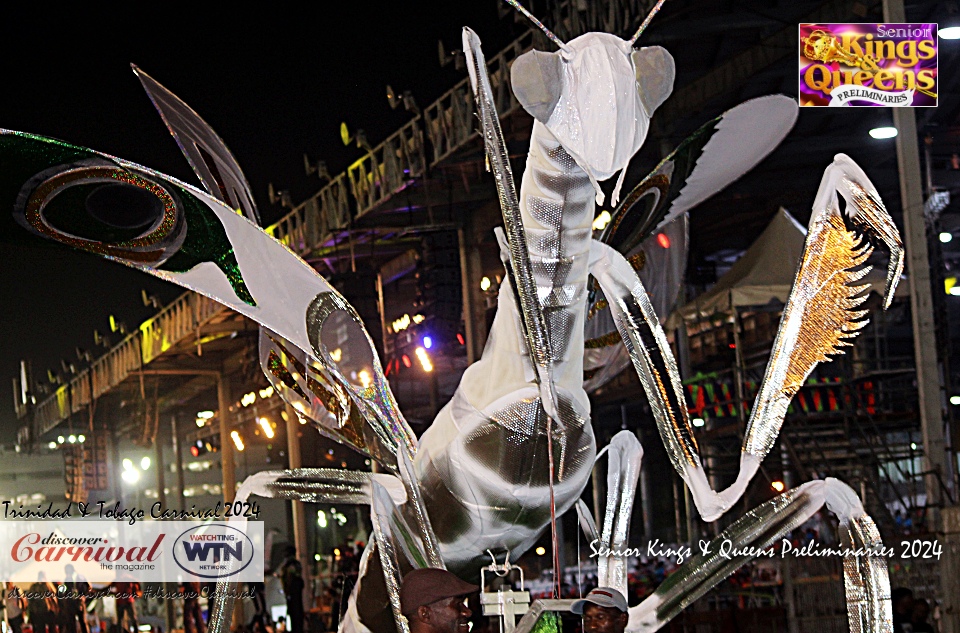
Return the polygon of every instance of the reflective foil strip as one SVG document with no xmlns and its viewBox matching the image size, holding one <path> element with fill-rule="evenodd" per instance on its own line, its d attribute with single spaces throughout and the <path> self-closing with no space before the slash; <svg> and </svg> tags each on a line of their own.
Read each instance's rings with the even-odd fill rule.
<svg viewBox="0 0 960 633">
<path fill-rule="evenodd" d="M 406 618 L 401 612 L 399 592 L 401 580 L 401 576 L 395 548 L 390 527 L 390 519 L 393 507 L 392 499 L 386 489 L 375 479 L 372 483 L 373 497 L 371 504 L 371 519 L 387 590 L 398 633 L 409 633 L 409 626 Z"/>
<path fill-rule="evenodd" d="M 211 600 L 208 608 L 209 614 L 207 626 L 208 633 L 230 633 L 235 601 L 238 583 L 232 580 L 218 579 L 216 585 L 216 594 Z M 285 471 L 263 471 L 247 478 L 237 491 L 234 499 L 235 503 L 245 503 L 250 495 L 259 493 L 267 485 L 283 475 Z M 245 526 L 247 519 L 242 516 L 234 516 L 227 522 L 231 525 L 238 525 Z M 231 557 L 223 562 L 227 565 L 227 573 L 236 563 L 236 559 Z"/>
<path fill-rule="evenodd" d="M 402 508 L 406 507 L 410 497 L 406 497 L 407 502 L 400 503 L 380 484 L 388 475 L 378 475 L 376 484 L 373 488 L 372 504 L 376 507 L 384 537 L 389 539 L 394 555 L 402 551 L 405 561 L 397 559 L 398 569 L 401 569 L 400 564 L 405 563 L 404 568 L 411 567 L 415 569 L 429 567 L 422 534 L 410 526 L 405 517 Z M 401 482 L 397 481 L 390 483 L 398 484 Z"/>
<path fill-rule="evenodd" d="M 893 628 L 892 619 L 891 591 L 888 573 L 887 560 L 881 555 L 858 556 L 853 553 L 844 556 L 844 577 L 849 623 L 851 633 L 892 633 Z M 879 551 L 884 547 L 876 526 L 870 516 L 864 515 L 845 525 L 841 524 L 841 544 L 852 549 Z"/>
<path fill-rule="evenodd" d="M 784 493 L 748 512 L 709 543 L 708 554 L 698 553 L 682 563 L 677 570 L 670 574 L 654 593 L 639 605 L 629 609 L 630 619 L 627 630 L 655 631 L 668 622 L 747 562 L 752 560 L 790 531 L 798 527 L 817 512 L 824 504 L 824 482 L 814 481 Z"/>
<path fill-rule="evenodd" d="M 307 502 L 330 503 L 367 504 L 370 500 L 370 473 L 335 469 L 298 469 L 285 472 L 274 481 L 263 486 L 263 490 L 259 494 L 266 497 L 294 499 Z"/>
<path fill-rule="evenodd" d="M 884 545 L 874 522 L 864 511 L 861 500 L 851 488 L 840 480 L 829 478 L 825 480 L 826 486 L 826 506 L 839 518 L 841 543 L 844 552 L 844 580 L 850 633 L 892 633 L 892 610 L 887 559 L 883 554 Z"/>
<path fill-rule="evenodd" d="M 368 426 L 375 434 L 395 455 L 397 446 L 403 444 L 412 454 L 416 449 L 416 437 L 404 419 L 395 400 L 382 370 L 373 345 L 356 311 L 336 292 L 324 292 L 318 294 L 308 308 L 306 316 L 306 328 L 313 351 L 323 362 L 324 368 L 350 393 L 355 405 L 363 412 Z M 356 378 L 349 379 L 341 370 L 340 361 L 332 356 L 336 352 L 346 354 L 347 345 L 352 346 L 352 356 L 364 360 L 364 367 L 368 374 L 368 385 L 358 384 Z M 346 318 L 344 327 L 335 332 L 342 347 L 329 351 L 323 341 L 324 326 L 335 312 Z M 388 464 L 392 468 L 396 468 L 395 464 Z"/>
<path fill-rule="evenodd" d="M 512 172 L 497 114 L 493 104 L 492 92 L 479 39 L 473 31 L 465 28 L 463 32 L 463 43 L 489 164 L 495 178 L 510 250 L 512 268 L 528 350 L 536 368 L 546 410 L 551 417 L 557 416 L 556 398 L 550 367 L 553 356 L 547 330 L 537 298 L 537 290 L 531 266 L 518 199 Z"/>
<path fill-rule="evenodd" d="M 288 404 L 293 407 L 297 415 L 310 421 L 321 434 L 340 443 L 345 443 L 357 450 L 368 454 L 379 461 L 388 448 L 380 444 L 367 445 L 364 432 L 365 420 L 343 387 L 338 384 L 309 353 L 302 350 L 292 342 L 261 325 L 259 338 L 260 360 L 261 368 L 278 395 Z M 388 463 L 393 461 L 388 455 L 384 461 Z"/>
<path fill-rule="evenodd" d="M 613 317 L 648 398 L 662 439 L 673 466 L 682 477 L 687 467 L 700 468 L 698 449 L 691 426 L 675 359 L 644 288 L 632 267 L 617 251 L 595 240 L 592 245 L 590 272 L 596 277 L 611 307 Z"/>
<path fill-rule="evenodd" d="M 440 554 L 439 545 L 423 500 L 419 482 L 415 473 L 411 457 L 405 450 L 401 450 L 398 461 L 401 480 L 407 493 L 408 502 L 403 505 L 412 519 L 417 529 L 418 535 L 422 543 L 426 560 L 426 566 L 445 569 L 445 565 Z"/>
<path fill-rule="evenodd" d="M 312 503 L 339 504 L 350 504 L 363 505 L 370 502 L 369 491 L 359 491 L 349 487 L 310 482 L 287 482 L 281 484 L 277 484 L 271 487 L 269 497 L 295 500 Z"/>
<path fill-rule="evenodd" d="M 629 542 L 630 520 L 639 477 L 643 450 L 637 437 L 631 431 L 621 431 L 612 438 L 608 451 L 607 494 L 605 513 L 601 543 L 613 551 L 625 551 Z M 627 556 L 615 555 L 598 557 L 598 586 L 612 587 L 620 591 L 624 596 L 628 595 L 628 579 Z"/>
</svg>

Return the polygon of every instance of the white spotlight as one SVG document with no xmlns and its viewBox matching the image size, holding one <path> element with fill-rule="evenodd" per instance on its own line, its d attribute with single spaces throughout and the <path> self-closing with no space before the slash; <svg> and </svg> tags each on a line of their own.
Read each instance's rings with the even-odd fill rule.
<svg viewBox="0 0 960 633">
<path fill-rule="evenodd" d="M 948 232 L 941 232 L 939 235 L 939 239 L 941 243 L 948 243 L 952 241 L 953 237 L 952 233 Z"/>
<path fill-rule="evenodd" d="M 872 138 L 882 140 L 896 137 L 899 131 L 894 127 L 879 127 L 870 130 L 869 133 Z"/>
<path fill-rule="evenodd" d="M 938 34 L 941 39 L 950 40 L 960 39 L 960 26 L 953 26 L 944 28 L 938 30 Z"/>
</svg>

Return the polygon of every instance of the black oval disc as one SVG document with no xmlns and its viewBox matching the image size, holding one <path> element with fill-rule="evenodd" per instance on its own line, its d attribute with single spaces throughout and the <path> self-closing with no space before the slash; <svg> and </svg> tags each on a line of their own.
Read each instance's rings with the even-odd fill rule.
<svg viewBox="0 0 960 633">
<path fill-rule="evenodd" d="M 85 202 L 86 211 L 92 217 L 112 227 L 127 229 L 134 229 L 144 227 L 160 220 L 164 211 L 164 207 L 160 199 L 150 191 L 137 186 L 123 183 L 110 183 L 97 188 L 88 195 Z"/>
</svg>

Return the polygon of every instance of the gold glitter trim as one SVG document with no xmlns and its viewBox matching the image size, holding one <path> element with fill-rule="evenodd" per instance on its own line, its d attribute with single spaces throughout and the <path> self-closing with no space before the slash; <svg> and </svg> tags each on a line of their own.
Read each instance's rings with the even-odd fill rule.
<svg viewBox="0 0 960 633">
<path fill-rule="evenodd" d="M 632 266 L 634 270 L 638 272 L 642 270 L 645 266 L 646 262 L 646 256 L 645 251 L 641 250 L 635 254 L 627 259 L 628 263 Z"/>
<path fill-rule="evenodd" d="M 163 256 L 163 250 L 145 251 L 140 249 L 156 245 L 168 237 L 176 225 L 177 207 L 174 198 L 160 185 L 122 168 L 105 166 L 94 166 L 71 169 L 57 174 L 39 184 L 31 193 L 25 206 L 24 215 L 27 222 L 41 235 L 83 250 L 140 263 L 154 262 Z M 90 183 L 117 181 L 144 189 L 157 197 L 163 205 L 164 213 L 156 228 L 146 235 L 134 239 L 112 244 L 79 238 L 58 231 L 44 221 L 43 210 L 47 203 L 60 192 L 79 181 L 86 181 Z"/>
<path fill-rule="evenodd" d="M 337 428 L 322 423 L 323 427 L 349 443 L 362 450 L 366 450 L 367 446 L 363 436 L 364 418 L 347 398 L 339 398 L 332 388 L 325 386 L 326 380 L 313 369 L 306 367 L 286 349 L 282 343 L 272 336 L 267 337 L 284 355 L 285 360 L 291 364 L 299 375 L 304 376 L 307 388 L 337 420 Z M 298 382 L 285 367 L 280 366 L 275 369 L 274 362 L 283 362 L 272 349 L 269 356 L 271 373 L 306 401 L 310 400 Z M 284 375 L 294 382 L 294 386 L 290 386 Z M 343 406 L 344 399 L 347 406 Z"/>
<path fill-rule="evenodd" d="M 873 248 L 846 228 L 840 214 L 824 214 L 809 230 L 807 242 L 765 375 L 762 390 L 758 396 L 744 437 L 743 450 L 761 458 L 769 452 L 778 435 L 786 408 L 816 364 L 830 360 L 829 356 L 841 353 L 841 348 L 850 344 L 846 339 L 855 337 L 868 321 L 864 319 L 869 311 L 855 309 L 866 301 L 867 284 L 853 285 L 868 273 L 871 267 L 863 267 Z"/>
<path fill-rule="evenodd" d="M 598 349 L 616 344 L 622 341 L 618 331 L 613 331 L 602 336 L 585 341 L 585 349 Z"/>
<path fill-rule="evenodd" d="M 599 311 L 603 310 L 609 307 L 608 302 L 604 299 L 599 299 L 590 309 L 587 316 L 587 320 L 593 319 Z"/>
<path fill-rule="evenodd" d="M 623 221 L 628 215 L 632 215 L 629 211 L 638 201 L 652 189 L 657 189 L 659 193 L 659 199 L 665 198 L 669 192 L 670 181 L 669 177 L 664 174 L 658 174 L 636 188 L 620 203 L 620 208 L 624 210 L 614 218 L 612 225 L 604 240 L 607 243 L 611 242 L 618 229 Z"/>
</svg>

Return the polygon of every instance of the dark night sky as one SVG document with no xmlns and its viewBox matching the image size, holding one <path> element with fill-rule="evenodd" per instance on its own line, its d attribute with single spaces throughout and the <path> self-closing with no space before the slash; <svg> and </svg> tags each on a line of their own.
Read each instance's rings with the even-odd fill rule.
<svg viewBox="0 0 960 633">
<path fill-rule="evenodd" d="M 317 190 L 321 183 L 303 173 L 302 153 L 324 159 L 335 174 L 361 155 L 356 147 L 344 148 L 339 138 L 339 122 L 365 129 L 372 145 L 382 140 L 412 115 L 388 107 L 384 86 L 412 90 L 420 105 L 426 106 L 466 74 L 438 64 L 437 41 L 442 39 L 447 49 L 460 48 L 460 28 L 466 24 L 478 31 L 490 55 L 521 32 L 512 18 L 499 19 L 495 0 L 479 0 L 470 3 L 423 0 L 416 2 L 328 2 L 305 5 L 260 3 L 255 10 L 241 9 L 228 13 L 195 6 L 189 15 L 162 12 L 159 5 L 118 4 L 113 10 L 63 9 L 40 3 L 20 3 L 16 20 L 8 19 L 0 29 L 0 127 L 51 136 L 125 158 L 199 185 L 128 66 L 134 62 L 192 106 L 225 139 L 249 178 L 266 224 L 282 215 L 266 201 L 267 182 L 290 189 L 296 203 Z M 153 312 L 141 304 L 140 291 L 144 287 L 166 302 L 181 293 L 178 288 L 117 264 L 34 238 L 14 224 L 7 209 L 0 214 L 0 320 L 4 329 L 0 353 L 0 419 L 0 438 L 10 438 L 15 425 L 10 384 L 21 358 L 31 358 L 36 379 L 45 377 L 47 367 L 59 369 L 60 358 L 74 360 L 74 347 L 93 348 L 93 329 L 108 330 L 108 315 L 114 314 L 132 327 Z"/>
</svg>

